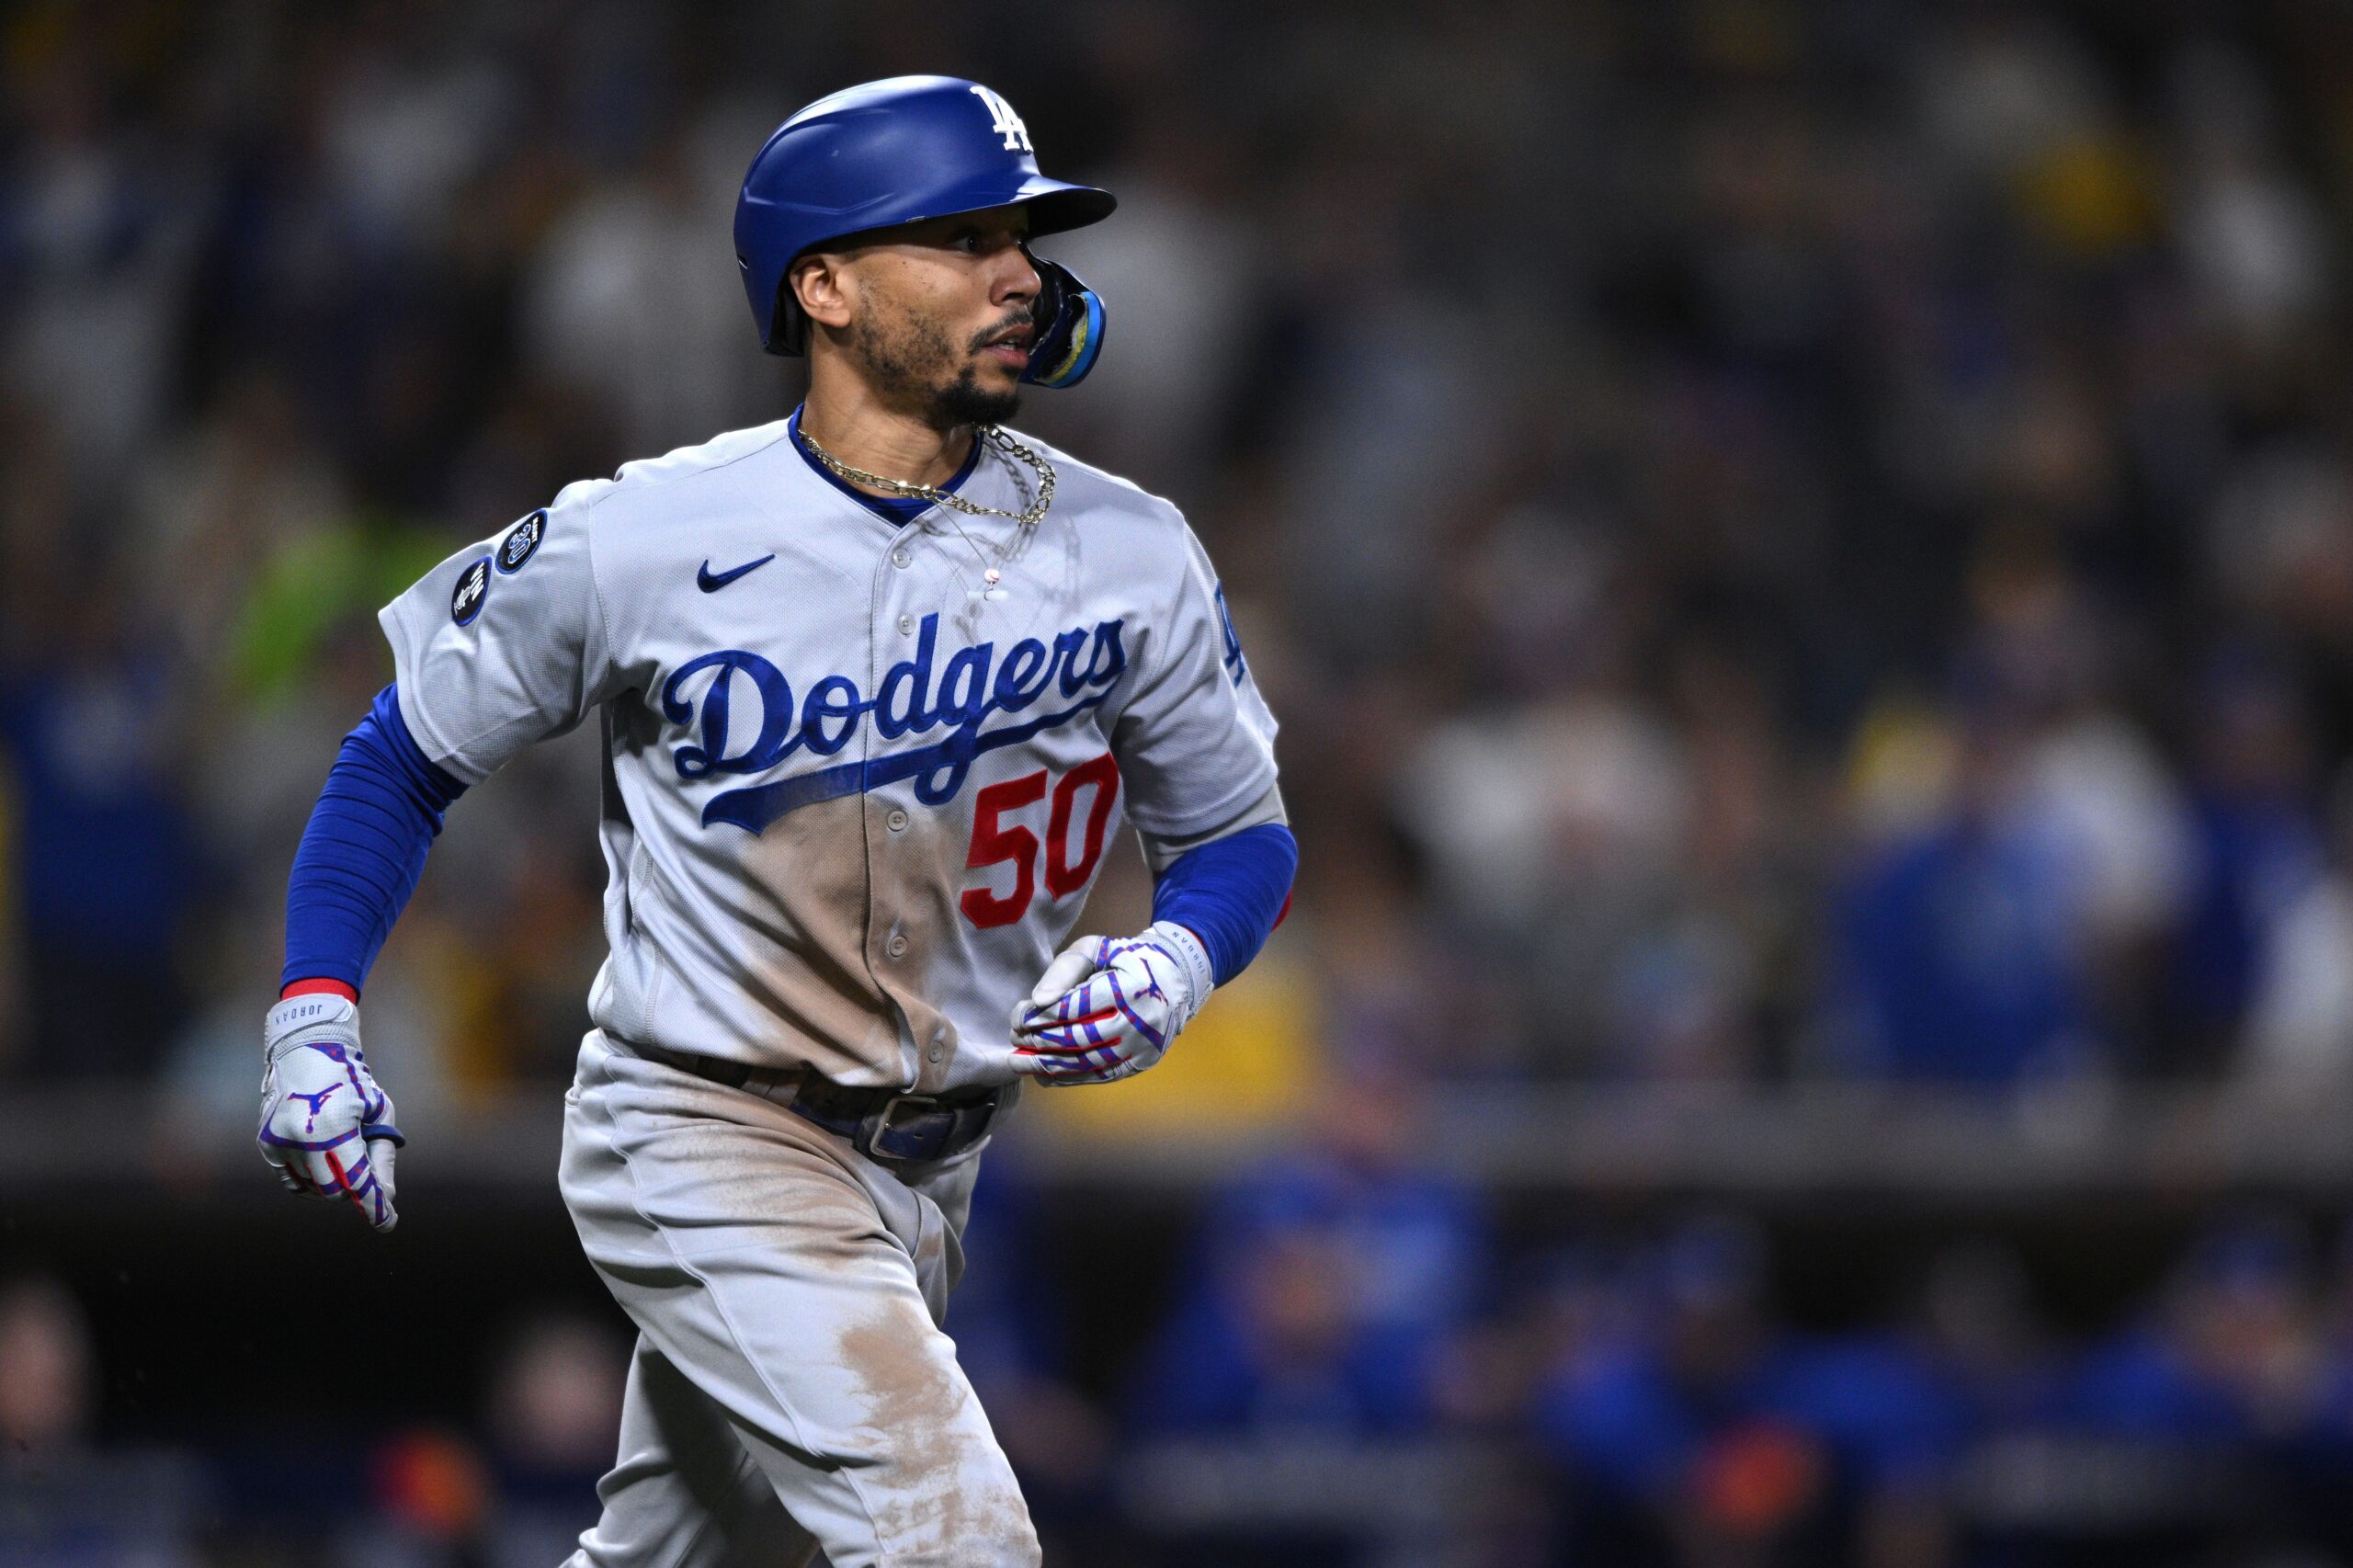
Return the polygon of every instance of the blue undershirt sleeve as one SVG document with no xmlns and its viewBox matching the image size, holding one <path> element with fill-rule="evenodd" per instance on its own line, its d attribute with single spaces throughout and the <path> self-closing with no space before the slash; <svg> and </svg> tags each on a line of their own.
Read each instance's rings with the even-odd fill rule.
<svg viewBox="0 0 2353 1568">
<path fill-rule="evenodd" d="M 1173 860 L 1155 885 L 1153 918 L 1175 922 L 1194 933 L 1210 955 L 1217 984 L 1227 983 L 1255 958 L 1286 907 L 1299 858 L 1296 843 L 1287 825 L 1265 823 L 1196 846 Z"/>
<path fill-rule="evenodd" d="M 369 713 L 345 740 L 304 833 L 290 876 L 283 986 L 300 979 L 338 980 L 357 991 L 419 880 L 431 842 L 442 827 L 443 814 L 465 787 L 424 756 L 401 716 L 394 685 L 377 695 Z"/>
</svg>

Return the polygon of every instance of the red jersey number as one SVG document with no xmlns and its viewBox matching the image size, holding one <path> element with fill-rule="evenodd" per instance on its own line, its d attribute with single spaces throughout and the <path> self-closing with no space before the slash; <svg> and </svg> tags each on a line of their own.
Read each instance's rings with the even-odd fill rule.
<svg viewBox="0 0 2353 1568">
<path fill-rule="evenodd" d="M 985 787 L 975 796 L 975 823 L 966 865 L 973 869 L 1013 864 L 1013 889 L 1002 895 L 987 884 L 964 890 L 959 902 L 965 915 L 979 928 L 992 928 L 1013 924 L 1026 914 L 1036 893 L 1040 838 L 1028 824 L 1005 822 L 1004 815 L 1032 805 L 1047 796 L 1049 773 L 1043 770 Z M 1120 784 L 1115 759 L 1108 752 L 1067 771 L 1053 786 L 1044 846 L 1043 877 L 1049 897 L 1059 900 L 1086 887 L 1097 868 Z M 1073 834 L 1081 796 L 1086 797 L 1083 828 Z M 1072 853 L 1074 835 L 1079 841 L 1075 856 Z"/>
</svg>

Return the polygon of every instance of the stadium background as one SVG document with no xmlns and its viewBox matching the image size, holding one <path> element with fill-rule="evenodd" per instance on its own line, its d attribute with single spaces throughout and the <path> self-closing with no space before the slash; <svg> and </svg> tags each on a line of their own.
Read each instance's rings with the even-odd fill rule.
<svg viewBox="0 0 2353 1568">
<path fill-rule="evenodd" d="M 783 112 L 855 79 L 945 69 L 1005 90 L 1054 171 L 1118 191 L 1118 221 L 1052 245 L 1112 301 L 1110 351 L 1083 391 L 1034 395 L 1023 423 L 1183 504 L 1221 563 L 1249 656 L 1276 709 L 1303 868 L 1291 919 L 1157 1074 L 1109 1091 L 1037 1096 L 992 1158 L 952 1330 L 1017 1461 L 1055 1563 L 2304 1568 L 2353 1557 L 2353 453 L 2346 278 L 2353 205 L 2353 7 L 2329 3 L 1602 0 L 1479 4 L 205 5 L 131 0 L 0 12 L 0 1560 L 15 1565 L 551 1564 L 592 1514 L 627 1342 L 553 1196 L 555 1117 L 598 943 L 593 744 L 544 747 L 463 801 L 366 995 L 369 1045 L 412 1131 L 396 1236 L 282 1199 L 246 1142 L 291 846 L 335 745 L 390 668 L 370 612 L 426 563 L 616 463 L 789 410 L 797 370 L 755 352 L 726 243 L 734 181 Z M 1143 907 L 1138 866 L 1098 895 L 1109 926 Z"/>
</svg>

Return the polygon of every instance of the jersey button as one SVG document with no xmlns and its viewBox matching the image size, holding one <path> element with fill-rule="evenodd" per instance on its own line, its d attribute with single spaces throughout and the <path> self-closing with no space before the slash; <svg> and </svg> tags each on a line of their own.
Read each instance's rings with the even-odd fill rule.
<svg viewBox="0 0 2353 1568">
<path fill-rule="evenodd" d="M 943 1045 L 936 1039 L 929 1047 L 926 1053 L 928 1061 L 936 1064 L 943 1059 L 945 1053 Z"/>
<path fill-rule="evenodd" d="M 885 944 L 886 951 L 890 957 L 895 959 L 904 957 L 909 947 L 905 936 L 893 934 Z"/>
<path fill-rule="evenodd" d="M 910 551 L 903 547 L 893 550 L 891 558 L 892 563 L 895 568 L 905 569 L 911 562 L 912 557 Z"/>
<path fill-rule="evenodd" d="M 913 635 L 917 628 L 915 619 L 910 614 L 902 614 L 898 619 L 898 630 L 902 635 Z"/>
<path fill-rule="evenodd" d="M 894 810 L 889 812 L 886 821 L 889 830 L 893 833 L 902 832 L 907 827 L 910 820 L 908 814 L 903 810 Z"/>
</svg>

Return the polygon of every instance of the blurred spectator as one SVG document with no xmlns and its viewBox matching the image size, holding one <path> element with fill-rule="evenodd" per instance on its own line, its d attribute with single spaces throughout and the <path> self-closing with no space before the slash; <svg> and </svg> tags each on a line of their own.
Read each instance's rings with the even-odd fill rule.
<svg viewBox="0 0 2353 1568">
<path fill-rule="evenodd" d="M 60 1283 L 44 1277 L 13 1280 L 0 1298 L 0 1366 L 8 1375 L 0 1378 L 0 1449 L 44 1455 L 69 1452 L 89 1440 L 95 1422 L 96 1372 L 87 1325 L 76 1302 Z"/>
<path fill-rule="evenodd" d="M 2293 914 L 2319 884 L 2326 863 L 2322 832 L 2311 804 L 2308 737 L 2294 697 L 2277 674 L 2245 661 L 2227 661 L 2210 672 L 2198 729 L 2193 827 L 2197 853 L 2191 890 L 2169 964 L 2166 1006 L 2153 1036 L 2163 1064 L 2214 1071 L 2230 1064 L 2260 989 L 2288 956 L 2282 949 Z"/>
<path fill-rule="evenodd" d="M 1763 1313 L 1761 1259 L 1754 1235 L 1722 1225 L 1701 1225 L 1671 1240 L 1656 1256 L 1631 1334 L 1578 1349 L 1540 1387 L 1533 1413 L 1539 1448 L 1558 1465 L 1569 1499 L 1555 1562 L 1608 1561 L 1636 1567 L 1710 1562 L 1716 1540 L 1766 1542 L 1801 1528 L 1824 1505 L 1827 1460 L 1816 1439 L 1777 1418 L 1762 1388 L 1779 1369 L 1779 1348 Z"/>
<path fill-rule="evenodd" d="M 1836 918 L 1839 983 L 1833 998 L 1847 1068 L 1903 1079 L 2006 1087 L 2029 1077 L 2066 1075 L 2096 1066 L 2098 1059 L 2078 912 L 2080 890 L 2052 823 L 2020 812 L 2001 754 L 2013 743 L 1995 730 L 1965 741 L 1960 803 L 1952 816 L 1889 846 L 1861 866 Z M 1990 715 L 1981 722 L 1992 730 L 2004 722 Z"/>
<path fill-rule="evenodd" d="M 1701 1565 L 1728 1562 L 1927 1565 L 1948 1561 L 1954 1547 L 1946 1486 L 1971 1430 L 1971 1400 L 1995 1397 L 1949 1347 L 1931 1336 L 1865 1333 L 1808 1338 L 1786 1332 L 1768 1312 L 1760 1239 L 1739 1225 L 1718 1220 L 1695 1222 L 1639 1260 L 1627 1288 L 1636 1308 L 1617 1333 L 1574 1346 L 1538 1386 L 1533 1411 L 1537 1438 L 1569 1491 L 1557 1561 Z"/>
<path fill-rule="evenodd" d="M 629 1355 L 625 1337 L 609 1324 L 554 1311 L 532 1315 L 510 1331 L 491 1372 L 484 1426 L 488 1435 L 488 1465 L 498 1502 L 488 1560 L 504 1567 L 562 1562 L 597 1518 L 596 1483 L 614 1460 Z"/>
<path fill-rule="evenodd" d="M 212 148 L 208 142 L 170 138 L 159 125 L 125 119 L 96 39 L 70 36 L 18 62 L 12 125 L 7 232 L 12 298 L 0 331 L 0 359 L 12 384 L 39 397 L 73 476 L 111 500 L 142 445 L 156 434 L 171 405 L 174 337 L 189 292 Z"/>
<path fill-rule="evenodd" d="M 21 1062 L 35 1074 L 107 1076 L 153 1071 L 184 1013 L 176 943 L 201 887 L 202 861 L 180 790 L 190 736 L 169 652 L 134 625 L 123 595 L 104 568 L 86 563 L 52 580 L 28 656 L 0 672 L 0 764 L 7 767 L 18 819 L 16 895 L 29 1036 Z"/>
<path fill-rule="evenodd" d="M 1472 1196 L 1421 1169 L 1409 1151 L 1418 1085 L 1392 1063 L 1350 1059 L 1313 1098 L 1314 1143 L 1300 1153 L 1245 1173 L 1211 1209 L 1191 1250 L 1185 1278 L 1128 1387 L 1123 1426 L 1146 1466 L 1120 1494 L 1126 1510 L 1166 1536 L 1172 1561 L 1312 1565 L 1422 1560 L 1438 1546 L 1459 1542 L 1467 1517 L 1464 1480 L 1440 1443 L 1472 1312 L 1482 1304 L 1489 1261 L 1483 1216 Z"/>
<path fill-rule="evenodd" d="M 192 1464 L 174 1453 L 103 1448 L 97 1443 L 98 1373 L 88 1324 L 76 1300 L 56 1280 L 37 1275 L 0 1282 L 0 1559 L 17 1568 L 197 1568 L 195 1531 L 201 1498 L 199 1474 Z"/>
<path fill-rule="evenodd" d="M 335 1557 L 339 1568 L 459 1568 L 486 1556 L 484 1539 L 494 1524 L 493 1487 L 478 1446 L 460 1434 L 434 1429 L 398 1432 L 376 1444 L 365 1474 L 368 1507 L 342 1507 L 327 1517 L 341 1537 Z"/>
<path fill-rule="evenodd" d="M 658 141 L 634 176 L 594 192 L 548 233 L 525 281 L 528 340 L 532 359 L 614 414 L 615 432 L 627 453 L 648 455 L 704 439 L 719 430 L 779 418 L 788 412 L 759 355 L 744 353 L 742 285 L 726 252 L 712 237 L 727 233 L 742 168 L 730 166 L 723 178 L 695 165 L 682 134 Z M 757 141 L 733 150 L 747 165 Z"/>
<path fill-rule="evenodd" d="M 2320 1354 L 2308 1264 L 2293 1231 L 2273 1221 L 2218 1227 L 2184 1259 L 2157 1310 L 2087 1352 L 2067 1380 L 2055 1406 L 2057 1444 L 2044 1457 L 2060 1497 L 2073 1496 L 2077 1528 L 2120 1550 L 2177 1554 L 2272 1535 L 2292 1517 L 2294 1476 L 2290 1462 L 2312 1431 Z"/>
<path fill-rule="evenodd" d="M 494 1341 L 478 1438 L 460 1430 L 426 1426 L 396 1431 L 375 1445 L 364 1478 L 368 1506 L 347 1511 L 336 1557 L 343 1568 L 520 1568 L 565 1560 L 598 1514 L 595 1484 L 613 1460 L 629 1358 L 626 1338 L 607 1323 L 560 1310 L 528 1313 Z"/>
<path fill-rule="evenodd" d="M 2291 1096 L 2331 1091 L 2353 1080 L 2353 776 L 2340 776 L 2332 793 L 2325 830 L 2325 858 L 2290 884 L 2257 883 L 2249 888 L 2270 919 L 2250 983 L 2245 1019 L 2245 1067 L 2259 1089 Z"/>
<path fill-rule="evenodd" d="M 1965 707 L 1952 774 L 1930 816 L 1865 859 L 1838 919 L 1848 1046 L 1858 1065 L 1900 1077 L 1995 1085 L 2120 1066 L 2118 1040 L 2145 1038 L 2147 1024 L 2131 1011 L 2156 972 L 2154 954 L 2180 908 L 2189 851 L 2186 812 L 2156 752 L 2107 700 L 2094 621 L 2080 592 L 2040 550 L 2005 544 L 1991 550 L 1974 573 L 1976 622 L 1958 675 Z"/>
<path fill-rule="evenodd" d="M 1488 1262 L 1483 1216 L 1472 1196 L 1420 1168 L 1410 1155 L 1418 1085 L 1393 1065 L 1358 1058 L 1343 1064 L 1315 1098 L 1313 1144 L 1300 1154 L 1246 1173 L 1211 1209 L 1193 1253 L 1192 1277 L 1144 1363 L 1128 1403 L 1129 1422 L 1142 1433 L 1217 1433 L 1242 1436 L 1350 1435 L 1369 1437 L 1428 1432 L 1438 1419 L 1453 1338 L 1480 1302 Z"/>
</svg>

